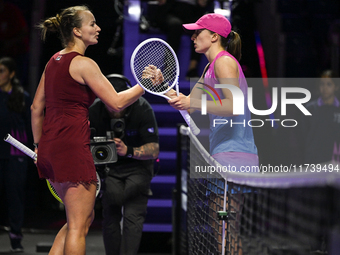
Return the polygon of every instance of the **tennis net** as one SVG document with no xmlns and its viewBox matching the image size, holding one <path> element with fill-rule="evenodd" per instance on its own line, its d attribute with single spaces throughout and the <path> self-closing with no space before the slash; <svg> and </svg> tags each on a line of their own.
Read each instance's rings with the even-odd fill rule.
<svg viewBox="0 0 340 255">
<path fill-rule="evenodd" d="M 273 254 L 281 255 L 292 254 L 296 255 L 313 254 L 340 254 L 340 209 L 339 192 L 340 182 L 339 165 L 333 162 L 324 165 L 327 169 L 313 169 L 308 166 L 301 168 L 291 167 L 290 172 L 281 171 L 260 166 L 258 173 L 236 172 L 229 172 L 222 175 L 216 169 L 223 169 L 208 153 L 197 138 L 186 127 L 180 126 L 178 134 L 178 165 L 182 171 L 178 171 L 176 204 L 177 208 L 174 226 L 176 254 Z M 206 170 L 201 172 L 197 171 L 197 165 Z M 206 169 L 214 169 L 212 173 Z"/>
</svg>

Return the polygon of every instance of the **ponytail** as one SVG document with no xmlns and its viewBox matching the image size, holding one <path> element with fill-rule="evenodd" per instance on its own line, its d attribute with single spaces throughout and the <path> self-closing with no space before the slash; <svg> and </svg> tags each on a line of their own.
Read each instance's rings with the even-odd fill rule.
<svg viewBox="0 0 340 255">
<path fill-rule="evenodd" d="M 57 14 L 55 17 L 51 17 L 40 23 L 37 27 L 41 29 L 41 35 L 43 40 L 46 40 L 46 32 L 57 32 L 60 34 L 60 38 L 64 47 L 68 46 L 68 43 L 73 42 L 74 38 L 73 37 L 73 28 L 80 28 L 82 24 L 82 18 L 79 13 L 82 11 L 90 11 L 87 6 L 81 5 L 83 6 L 76 6 L 67 8 L 62 11 L 61 14 Z"/>
<path fill-rule="evenodd" d="M 61 19 L 59 14 L 58 13 L 55 17 L 51 17 L 42 22 L 43 23 L 38 24 L 38 26 L 41 30 L 41 36 L 43 41 L 45 41 L 47 32 L 59 32 L 60 30 L 60 25 Z"/>
<path fill-rule="evenodd" d="M 232 55 L 239 61 L 240 61 L 242 55 L 241 52 L 241 47 L 242 47 L 240 35 L 236 32 L 232 30 L 226 38 L 221 36 L 220 35 L 221 41 L 221 45 Z"/>
</svg>

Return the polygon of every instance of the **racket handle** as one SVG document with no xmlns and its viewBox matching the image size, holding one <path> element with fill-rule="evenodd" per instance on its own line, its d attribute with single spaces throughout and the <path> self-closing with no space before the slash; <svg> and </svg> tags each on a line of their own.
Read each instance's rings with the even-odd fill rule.
<svg viewBox="0 0 340 255">
<path fill-rule="evenodd" d="M 195 122 L 191 119 L 190 114 L 185 110 L 181 110 L 179 111 L 186 122 L 190 128 L 191 132 L 195 135 L 198 135 L 200 133 L 200 129 L 196 126 Z"/>
<path fill-rule="evenodd" d="M 7 134 L 3 140 L 9 143 L 24 153 L 28 156 L 35 160 L 37 159 L 37 154 L 29 148 L 14 138 L 9 134 Z"/>
</svg>

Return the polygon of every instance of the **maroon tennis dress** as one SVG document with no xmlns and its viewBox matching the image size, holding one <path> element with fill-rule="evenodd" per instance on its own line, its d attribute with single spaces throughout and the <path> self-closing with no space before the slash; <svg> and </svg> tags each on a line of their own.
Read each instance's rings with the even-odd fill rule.
<svg viewBox="0 0 340 255">
<path fill-rule="evenodd" d="M 64 182 L 83 183 L 96 182 L 96 172 L 92 155 L 90 151 L 90 129 L 88 117 L 88 109 L 96 97 L 92 91 L 88 86 L 79 84 L 71 76 L 69 72 L 69 67 L 72 59 L 80 54 L 75 52 L 64 54 L 57 53 L 51 58 L 46 67 L 45 74 L 45 98 L 46 106 L 41 138 L 39 142 L 38 159 L 37 166 L 40 178 L 49 179 L 54 182 Z"/>
</svg>

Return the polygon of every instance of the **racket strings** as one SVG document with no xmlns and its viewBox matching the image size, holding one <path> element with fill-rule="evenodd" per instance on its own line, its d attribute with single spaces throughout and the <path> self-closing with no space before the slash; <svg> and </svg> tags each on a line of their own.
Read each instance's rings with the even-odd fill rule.
<svg viewBox="0 0 340 255">
<path fill-rule="evenodd" d="M 144 88 L 149 91 L 156 93 L 161 93 L 165 91 L 170 87 L 174 86 L 177 79 L 178 74 L 177 67 L 177 63 L 175 57 L 171 51 L 166 45 L 161 42 L 157 41 L 152 41 L 145 44 L 140 48 L 136 54 L 134 62 L 134 71 L 139 81 Z M 143 79 L 142 76 L 144 70 L 148 65 L 153 65 L 160 69 L 163 75 L 164 81 L 160 84 L 154 85 L 150 79 Z"/>
</svg>

